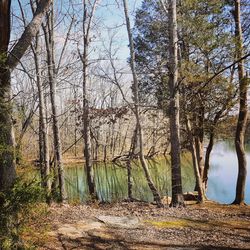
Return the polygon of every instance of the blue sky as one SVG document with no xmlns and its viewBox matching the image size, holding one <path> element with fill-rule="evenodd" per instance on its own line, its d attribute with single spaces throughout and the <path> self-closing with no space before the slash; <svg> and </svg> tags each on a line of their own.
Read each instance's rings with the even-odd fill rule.
<svg viewBox="0 0 250 250">
<path fill-rule="evenodd" d="M 115 64 L 118 70 L 121 69 L 124 74 L 122 80 L 129 90 L 131 79 L 131 73 L 127 62 L 129 57 L 129 53 L 127 33 L 124 18 L 122 0 L 100 0 L 100 4 L 97 9 L 96 14 L 96 20 L 100 20 L 100 26 L 95 30 L 91 34 L 96 35 L 98 31 L 97 39 L 96 37 L 91 44 L 92 48 L 95 47 L 95 49 L 89 56 L 89 60 L 104 58 L 105 60 L 101 61 L 101 63 L 104 68 L 110 64 L 106 58 L 103 44 L 108 45 L 110 41 L 108 36 L 113 33 L 116 33 L 113 51 L 117 49 L 117 52 L 114 56 L 115 60 Z M 55 30 L 56 49 L 60 55 L 62 46 L 64 42 L 69 24 L 70 16 L 70 10 L 62 22 L 58 21 L 59 23 Z M 12 19 L 12 39 L 19 38 L 24 28 L 20 16 L 20 12 L 17 0 L 12 0 L 12 10 L 14 15 Z M 67 48 L 66 54 L 63 59 L 65 65 L 69 63 L 70 59 L 73 65 L 78 59 L 71 55 L 77 51 L 77 47 L 76 43 L 70 42 Z M 135 11 L 141 4 L 141 0 L 128 0 L 131 25 L 133 27 Z M 55 0 L 55 17 L 57 12 L 62 12 L 67 13 L 67 5 L 61 4 L 69 0 Z M 22 0 L 21 2 L 25 12 L 25 16 L 27 17 L 27 23 L 32 17 L 30 7 L 28 4 L 30 0 Z M 79 21 L 82 17 L 82 0 L 72 0 L 79 15 Z M 76 29 L 75 26 L 72 32 L 72 36 L 77 35 L 79 34 L 73 32 L 79 32 L 80 36 L 82 35 L 81 30 L 81 22 Z M 31 59 L 28 57 L 23 59 L 27 61 Z M 119 1 L 119 6 L 117 6 L 117 1 Z M 113 28 L 118 25 L 118 28 L 114 29 Z M 107 31 L 110 29 L 110 33 Z"/>
<path fill-rule="evenodd" d="M 116 38 L 115 45 L 119 46 L 119 50 L 118 55 L 120 59 L 126 60 L 128 57 L 128 44 L 127 33 L 126 28 L 124 24 L 124 16 L 123 9 L 122 0 L 99 0 L 100 3 L 96 11 L 96 19 L 102 20 L 100 22 L 101 28 L 99 29 L 103 40 L 106 40 L 107 44 L 109 42 L 108 30 L 110 34 L 116 32 Z M 21 17 L 19 6 L 17 0 L 12 0 L 12 10 L 15 16 L 12 20 L 12 37 L 18 37 L 18 33 L 22 33 L 22 28 L 20 28 L 21 20 L 19 20 L 20 15 Z M 138 7 L 140 7 L 142 0 L 128 0 L 131 25 L 133 27 L 135 12 Z M 55 0 L 54 2 L 56 10 L 66 13 L 69 0 Z M 32 18 L 28 0 L 22 0 L 21 3 L 27 18 L 28 19 Z M 77 6 L 81 7 L 82 0 L 73 0 L 74 5 L 78 8 Z M 113 29 L 115 26 L 119 26 L 119 28 Z M 99 42 L 95 42 L 96 44 Z"/>
<path fill-rule="evenodd" d="M 119 6 L 115 3 L 116 1 L 114 0 L 106 0 L 105 3 L 109 2 L 110 4 L 111 5 L 105 8 L 100 7 L 96 14 L 101 17 L 104 21 L 104 24 L 111 29 L 116 26 L 120 26 L 113 32 L 117 32 L 116 39 L 117 37 L 117 42 L 116 40 L 117 46 L 118 44 L 120 48 L 119 57 L 121 59 L 125 59 L 125 61 L 128 57 L 129 50 L 128 49 L 128 42 L 126 26 L 124 24 L 124 15 L 122 1 L 120 0 L 117 2 L 119 2 Z M 131 25 L 133 27 L 134 22 L 135 12 L 138 7 L 140 7 L 142 0 L 128 0 Z"/>
</svg>

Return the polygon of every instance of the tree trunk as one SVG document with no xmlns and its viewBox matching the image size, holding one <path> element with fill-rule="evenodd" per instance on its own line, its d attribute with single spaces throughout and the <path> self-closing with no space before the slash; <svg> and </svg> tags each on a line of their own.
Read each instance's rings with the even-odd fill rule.
<svg viewBox="0 0 250 250">
<path fill-rule="evenodd" d="M 126 162 L 127 172 L 127 176 L 128 192 L 128 200 L 131 201 L 133 200 L 132 187 L 133 187 L 132 182 L 131 166 L 131 159 L 129 155 L 129 159 Z"/>
<path fill-rule="evenodd" d="M 86 74 L 83 81 L 84 82 L 83 86 L 83 90 L 85 90 L 83 96 L 83 128 L 84 148 L 84 154 L 86 171 L 87 179 L 87 183 L 89 191 L 91 198 L 97 198 L 96 196 L 94 178 L 93 168 L 91 150 L 91 142 L 89 114 L 88 102 L 86 98 Z"/>
<path fill-rule="evenodd" d="M 235 140 L 235 144 L 238 161 L 238 174 L 236 190 L 236 195 L 233 204 L 244 204 L 245 194 L 245 190 L 247 170 L 247 163 L 246 159 L 244 142 L 248 111 L 247 102 L 247 95 L 248 79 L 244 75 L 244 62 L 243 60 L 238 63 L 239 92 L 240 99 L 239 104 L 239 112 L 236 133 Z M 237 59 L 242 58 L 243 56 L 243 42 L 241 22 L 240 17 L 241 19 L 241 13 L 240 9 L 241 5 L 241 0 L 235 0 L 235 9 L 234 13 L 235 25 L 236 49 Z"/>
<path fill-rule="evenodd" d="M 83 126 L 84 151 L 85 164 L 87 179 L 87 183 L 91 199 L 97 199 L 95 187 L 93 167 L 91 149 L 91 141 L 90 126 L 89 107 L 89 103 L 87 90 L 88 78 L 88 60 L 89 38 L 89 31 L 91 23 L 91 19 L 88 21 L 87 5 L 85 0 L 83 2 L 83 55 L 81 56 L 83 75 L 83 82 L 82 86 L 83 96 L 83 114 L 82 118 Z"/>
<path fill-rule="evenodd" d="M 170 103 L 169 107 L 170 113 L 170 130 L 171 152 L 171 158 L 172 180 L 172 200 L 170 205 L 173 207 L 182 207 L 185 205 L 183 196 L 182 187 L 181 173 L 180 154 L 180 139 L 179 108 L 179 100 L 178 77 L 178 58 L 177 54 L 178 48 L 177 27 L 176 4 L 176 0 L 170 0 L 169 13 L 169 32 L 170 36 L 169 47 L 169 54 L 170 58 L 169 67 L 169 81 Z"/>
<path fill-rule="evenodd" d="M 199 169 L 198 161 L 196 153 L 195 144 L 193 136 L 191 127 L 190 122 L 188 117 L 186 117 L 186 125 L 189 139 L 191 150 L 193 162 L 194 172 L 195 172 L 196 182 L 198 194 L 198 201 L 202 203 L 205 199 L 205 195 L 202 183 L 202 180 Z"/>
<path fill-rule="evenodd" d="M 4 66 L 2 63 L 0 70 L 0 190 L 4 190 L 10 188 L 14 182 L 16 177 L 15 166 L 15 144 L 13 127 L 12 116 L 11 87 L 10 71 L 4 68 Z"/>
<path fill-rule="evenodd" d="M 133 200 L 132 189 L 133 185 L 132 184 L 132 179 L 131 166 L 131 162 L 132 160 L 135 156 L 135 152 L 137 141 L 137 137 L 138 131 L 137 126 L 134 130 L 133 135 L 131 140 L 131 144 L 129 152 L 128 159 L 126 163 L 127 167 L 127 171 L 128 189 L 128 198 L 131 202 Z"/>
<path fill-rule="evenodd" d="M 201 178 L 203 179 L 204 171 L 204 147 L 203 143 L 204 139 L 204 119 L 205 115 L 204 112 L 204 108 L 202 104 L 198 104 L 201 105 L 198 109 L 195 115 L 196 124 L 195 135 L 195 143 L 196 153 L 198 161 L 198 165 Z M 196 182 L 195 191 L 198 191 L 198 183 L 197 184 Z M 200 99 L 202 98 L 201 96 Z"/>
<path fill-rule="evenodd" d="M 204 149 L 203 142 L 199 136 L 195 136 L 194 143 L 195 141 L 195 148 L 198 162 L 198 166 L 201 178 L 203 179 L 204 173 Z M 196 192 L 198 189 L 198 183 L 196 183 L 195 190 Z"/>
<path fill-rule="evenodd" d="M 205 190 L 207 189 L 208 179 L 208 174 L 210 166 L 210 157 L 214 144 L 214 139 L 215 133 L 214 135 L 214 130 L 212 127 L 212 131 L 210 133 L 209 143 L 208 144 L 205 157 L 205 164 L 203 178 L 203 183 Z"/>
<path fill-rule="evenodd" d="M 142 129 L 140 121 L 139 100 L 139 92 L 138 81 L 135 68 L 135 56 L 133 40 L 130 26 L 130 22 L 128 12 L 128 7 L 127 0 L 123 0 L 124 11 L 126 22 L 128 37 L 129 41 L 130 57 L 130 65 L 132 73 L 133 79 L 133 84 L 132 88 L 134 100 L 134 104 L 135 106 L 133 110 L 136 120 L 136 126 L 138 131 L 139 143 L 139 155 L 141 164 L 149 187 L 153 195 L 154 199 L 154 200 L 159 207 L 162 207 L 163 205 L 161 201 L 161 198 L 156 188 L 150 175 L 150 174 L 147 163 L 144 157 L 143 146 L 143 140 Z"/>
<path fill-rule="evenodd" d="M 14 181 L 16 176 L 15 167 L 15 145 L 13 129 L 12 116 L 11 88 L 10 71 L 7 64 L 7 60 L 8 46 L 10 38 L 10 7 L 11 1 L 1 1 L 0 4 L 0 69 L 0 191 L 11 187 Z"/>
<path fill-rule="evenodd" d="M 50 90 L 50 94 L 52 114 L 52 122 L 54 142 L 55 158 L 56 167 L 57 167 L 59 186 L 59 193 L 60 201 L 64 202 L 66 199 L 65 181 L 64 174 L 64 169 L 62 160 L 62 156 L 61 143 L 59 126 L 58 117 L 58 111 L 56 103 L 56 79 L 54 55 L 54 40 L 53 27 L 54 23 L 53 10 L 53 5 L 50 15 L 48 15 L 47 29 L 45 28 L 45 32 L 46 50 L 47 54 L 48 74 Z"/>
<path fill-rule="evenodd" d="M 209 144 L 208 144 L 205 156 L 204 172 L 203 175 L 203 184 L 205 191 L 207 188 L 208 178 L 208 174 L 210 166 L 210 156 L 214 145 L 215 133 L 215 128 L 223 112 L 226 108 L 227 104 L 223 105 L 222 109 L 216 114 L 212 124 L 212 128 L 210 130 Z M 228 102 L 230 100 L 229 98 Z"/>
<path fill-rule="evenodd" d="M 41 80 L 41 72 L 39 55 L 40 49 L 40 39 L 38 34 L 36 37 L 36 41 L 35 46 L 33 49 L 34 58 L 36 73 L 36 80 L 38 92 L 39 112 L 39 156 L 40 167 L 41 171 L 42 183 L 46 191 L 47 196 L 47 200 L 49 199 L 49 195 L 51 187 L 51 184 L 49 178 L 50 174 L 49 153 L 48 137 L 47 128 L 45 101 L 44 92 L 43 86 Z"/>
</svg>

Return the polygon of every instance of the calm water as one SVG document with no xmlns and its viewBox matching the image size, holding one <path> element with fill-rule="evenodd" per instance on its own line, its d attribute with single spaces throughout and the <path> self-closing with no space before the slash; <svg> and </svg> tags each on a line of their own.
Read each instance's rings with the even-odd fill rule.
<svg viewBox="0 0 250 250">
<path fill-rule="evenodd" d="M 218 142 L 215 146 L 212 152 L 211 157 L 211 170 L 209 174 L 208 188 L 207 195 L 209 199 L 217 201 L 223 203 L 230 203 L 234 200 L 235 196 L 235 192 L 237 179 L 238 169 L 237 162 L 237 157 L 235 152 L 233 143 L 227 142 Z M 247 160 L 248 164 L 247 169 L 248 173 L 247 177 L 245 199 L 246 203 L 250 204 L 250 145 L 247 145 L 246 149 L 247 153 Z"/>
<path fill-rule="evenodd" d="M 233 145 L 227 142 L 218 142 L 215 146 L 211 156 L 211 169 L 209 175 L 208 189 L 207 194 L 208 198 L 223 203 L 231 203 L 234 199 L 237 174 L 237 159 L 233 147 Z M 105 164 L 101 164 L 95 165 L 94 169 L 96 186 L 99 199 L 105 201 L 121 200 L 127 198 L 127 172 L 125 168 L 120 167 L 110 164 Z M 85 172 L 83 166 L 80 165 L 76 166 L 71 166 L 65 169 L 66 181 L 66 186 L 68 194 L 70 200 L 74 201 L 86 201 L 88 197 Z M 171 178 L 170 165 L 168 161 L 163 159 L 156 162 L 150 161 L 149 166 L 152 177 L 160 193 L 167 196 L 171 194 L 171 189 L 170 184 Z M 138 199 L 146 201 L 152 201 L 153 199 L 152 195 L 148 187 L 142 170 L 140 166 L 134 164 L 132 168 L 133 186 L 133 196 Z M 190 155 L 184 155 L 182 158 L 182 179 L 184 192 L 193 191 L 195 180 Z M 250 205 L 250 181 L 248 176 L 247 180 L 246 193 L 246 202 Z M 248 174 L 250 171 L 250 150 L 247 155 L 248 165 Z"/>
</svg>

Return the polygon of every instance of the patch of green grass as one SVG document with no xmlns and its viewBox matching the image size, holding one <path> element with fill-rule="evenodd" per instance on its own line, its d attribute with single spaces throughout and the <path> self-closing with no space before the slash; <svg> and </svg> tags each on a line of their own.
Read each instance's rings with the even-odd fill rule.
<svg viewBox="0 0 250 250">
<path fill-rule="evenodd" d="M 179 220 L 177 221 L 144 221 L 148 224 L 150 224 L 156 227 L 161 228 L 170 228 L 187 227 L 188 225 L 188 223 L 184 220 Z"/>
<path fill-rule="evenodd" d="M 146 224 L 154 226 L 160 228 L 181 228 L 185 227 L 196 228 L 200 228 L 203 230 L 209 230 L 213 227 L 217 227 L 222 228 L 222 227 L 230 229 L 250 230 L 250 223 L 247 221 L 241 221 L 229 220 L 225 222 L 226 221 L 203 220 L 183 219 L 177 219 L 171 220 L 171 219 L 168 221 L 156 221 L 150 220 L 144 221 Z"/>
</svg>

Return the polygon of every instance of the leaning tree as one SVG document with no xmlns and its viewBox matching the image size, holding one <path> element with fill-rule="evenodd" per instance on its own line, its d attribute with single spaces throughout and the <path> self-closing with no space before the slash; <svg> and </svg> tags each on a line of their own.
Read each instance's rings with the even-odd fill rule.
<svg viewBox="0 0 250 250">
<path fill-rule="evenodd" d="M 1 0 L 0 3 L 0 75 L 0 190 L 4 190 L 12 186 L 16 176 L 15 165 L 15 143 L 13 127 L 12 110 L 11 81 L 11 73 L 18 64 L 26 51 L 30 45 L 33 38 L 38 32 L 42 22 L 44 15 L 51 4 L 52 0 L 43 0 L 39 1 L 37 8 L 32 19 L 11 51 L 9 51 L 11 28 L 11 0 Z"/>
</svg>

